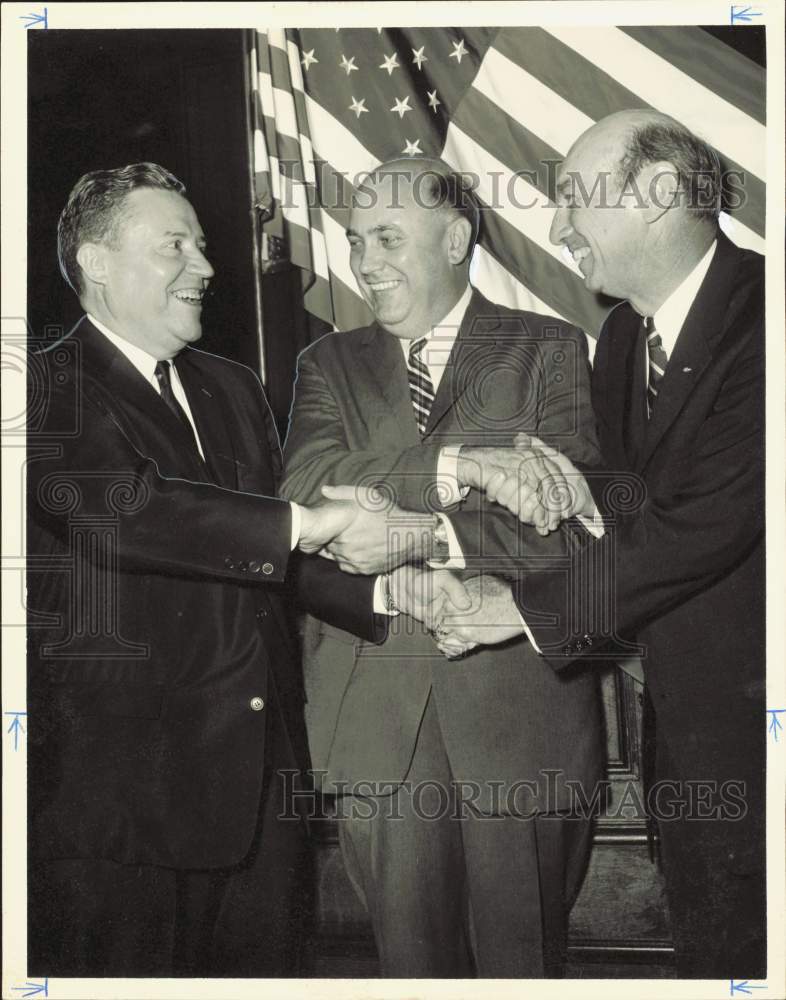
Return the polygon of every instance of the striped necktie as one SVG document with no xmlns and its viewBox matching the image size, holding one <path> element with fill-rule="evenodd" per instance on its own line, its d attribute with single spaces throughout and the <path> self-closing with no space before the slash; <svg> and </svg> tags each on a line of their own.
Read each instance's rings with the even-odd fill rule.
<svg viewBox="0 0 786 1000">
<path fill-rule="evenodd" d="M 428 368 L 421 355 L 426 342 L 425 337 L 412 342 L 409 349 L 408 358 L 408 374 L 410 393 L 414 409 L 416 421 L 422 437 L 424 435 L 435 393 Z"/>
<path fill-rule="evenodd" d="M 648 362 L 648 375 L 647 398 L 648 416 L 651 417 L 668 361 L 668 357 L 662 346 L 662 341 L 660 335 L 655 328 L 651 317 L 647 317 L 644 322 L 647 340 Z"/>
</svg>

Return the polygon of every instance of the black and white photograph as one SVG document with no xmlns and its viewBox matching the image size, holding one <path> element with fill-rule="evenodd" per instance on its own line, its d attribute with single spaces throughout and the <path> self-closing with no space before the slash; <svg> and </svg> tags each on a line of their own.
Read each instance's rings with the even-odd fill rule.
<svg viewBox="0 0 786 1000">
<path fill-rule="evenodd" d="M 555 3 L 5 4 L 2 12 L 3 742 L 3 997 L 101 998 L 374 997 L 783 997 L 786 993 L 784 902 L 786 687 L 783 668 L 784 530 L 784 10 L 779 3 Z"/>
</svg>

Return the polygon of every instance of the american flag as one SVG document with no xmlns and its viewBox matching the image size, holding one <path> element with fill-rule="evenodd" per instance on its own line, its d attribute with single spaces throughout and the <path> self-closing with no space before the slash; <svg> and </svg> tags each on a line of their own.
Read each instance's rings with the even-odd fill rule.
<svg viewBox="0 0 786 1000">
<path fill-rule="evenodd" d="M 765 185 L 765 70 L 698 27 L 636 27 L 373 28 L 260 30 L 250 33 L 256 195 L 267 239 L 285 240 L 291 261 L 302 270 L 305 308 L 341 331 L 368 323 L 371 317 L 357 290 L 350 268 L 346 236 L 353 182 L 382 161 L 400 155 L 435 155 L 477 179 L 476 193 L 483 208 L 482 237 L 472 259 L 471 280 L 491 301 L 559 316 L 581 326 L 590 338 L 596 337 L 609 306 L 588 292 L 573 261 L 548 240 L 556 165 L 582 131 L 607 114 L 626 108 L 652 107 L 677 118 L 716 147 L 727 170 L 739 171 L 737 208 L 720 221 L 735 243 L 764 253 Z"/>
</svg>

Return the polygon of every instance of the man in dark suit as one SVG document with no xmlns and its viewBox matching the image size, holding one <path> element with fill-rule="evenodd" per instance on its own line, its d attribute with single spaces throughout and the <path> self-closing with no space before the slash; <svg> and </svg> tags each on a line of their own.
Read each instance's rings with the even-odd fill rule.
<svg viewBox="0 0 786 1000">
<path fill-rule="evenodd" d="M 588 818 L 563 818 L 571 805 L 569 780 L 591 789 L 601 775 L 602 755 L 598 692 L 591 671 L 557 675 L 521 639 L 503 649 L 481 650 L 460 662 L 447 663 L 418 619 L 427 618 L 421 596 L 430 586 L 463 601 L 449 575 L 404 565 L 388 577 L 391 610 L 410 612 L 391 625 L 386 642 L 376 647 L 312 617 L 306 624 L 304 664 L 308 699 L 306 714 L 313 765 L 325 791 L 338 793 L 340 842 L 347 871 L 371 918 L 384 977 L 536 977 L 561 974 L 568 912 L 580 884 L 591 843 Z M 478 230 L 477 209 L 459 177 L 441 162 L 425 159 L 393 161 L 378 167 L 358 192 L 347 232 L 353 273 L 377 320 L 369 327 L 324 337 L 301 354 L 285 455 L 283 495 L 302 503 L 314 502 L 326 485 L 375 486 L 413 515 L 387 514 L 390 531 L 380 548 L 393 565 L 425 554 L 415 526 L 462 501 L 454 473 L 461 444 L 510 445 L 516 429 L 540 434 L 582 462 L 598 459 L 589 400 L 587 349 L 584 333 L 558 320 L 493 304 L 469 285 L 469 260 Z M 473 521 L 476 537 L 516 540 L 520 525 L 509 513 L 489 509 L 475 490 L 464 502 L 464 517 Z M 560 549 L 555 536 L 537 539 L 544 558 Z M 447 518 L 437 528 L 432 557 L 451 524 Z M 353 525 L 362 547 L 364 516 Z M 331 551 L 344 564 L 340 541 Z"/>
<path fill-rule="evenodd" d="M 303 877 L 309 874 L 304 825 L 287 803 L 294 776 L 306 763 L 299 664 L 281 601 L 293 548 L 315 552 L 348 522 L 348 505 L 329 503 L 309 510 L 274 498 L 280 469 L 278 441 L 259 380 L 244 366 L 192 349 L 201 334 L 201 301 L 211 276 L 201 227 L 179 181 L 154 163 L 86 174 L 75 187 L 60 218 L 58 246 L 63 273 L 88 314 L 67 337 L 30 359 L 28 458 L 29 760 L 29 969 L 32 974 L 68 976 L 275 976 L 296 974 Z M 304 566 L 299 585 L 301 600 L 328 620 L 373 639 L 372 580 L 352 580 L 315 555 Z"/>
<path fill-rule="evenodd" d="M 580 541 L 568 567 L 522 574 L 515 592 L 517 608 L 508 599 L 482 609 L 497 625 L 456 625 L 459 642 L 508 640 L 522 631 L 522 616 L 544 656 L 559 673 L 597 649 L 634 641 L 643 648 L 646 686 L 645 739 L 655 750 L 648 802 L 658 827 L 679 976 L 707 978 L 764 978 L 766 972 L 765 784 L 764 347 L 764 270 L 761 256 L 733 245 L 718 227 L 722 175 L 716 153 L 675 120 L 643 109 L 605 118 L 576 141 L 561 168 L 552 240 L 569 248 L 591 288 L 626 300 L 612 310 L 599 337 L 591 389 L 605 471 L 584 477 L 564 455 L 531 440 L 531 453 L 556 464 L 573 501 L 564 512 L 606 521 L 602 538 Z M 533 498 L 528 485 L 502 473 L 487 483 L 488 495 L 516 513 Z M 468 546 L 473 534 L 455 518 L 456 532 Z"/>
</svg>

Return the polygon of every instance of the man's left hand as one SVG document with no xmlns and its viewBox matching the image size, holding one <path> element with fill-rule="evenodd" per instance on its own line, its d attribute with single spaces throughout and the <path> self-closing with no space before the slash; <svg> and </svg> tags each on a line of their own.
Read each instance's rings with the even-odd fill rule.
<svg viewBox="0 0 786 1000">
<path fill-rule="evenodd" d="M 455 658 L 479 645 L 495 645 L 524 634 L 524 626 L 518 609 L 513 599 L 509 583 L 493 576 L 477 576 L 463 582 L 473 605 L 467 611 L 459 614 L 448 612 L 437 623 L 435 634 L 439 648 L 449 658 Z"/>
</svg>

